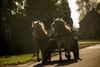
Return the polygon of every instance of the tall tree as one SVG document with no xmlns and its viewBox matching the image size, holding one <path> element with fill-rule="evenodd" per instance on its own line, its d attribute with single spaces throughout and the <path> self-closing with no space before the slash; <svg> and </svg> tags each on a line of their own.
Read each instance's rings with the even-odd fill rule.
<svg viewBox="0 0 100 67">
<path fill-rule="evenodd" d="M 79 7 L 78 11 L 80 12 L 80 20 L 82 20 L 85 15 L 93 9 L 95 9 L 97 4 L 98 4 L 98 1 L 100 0 L 77 0 L 77 4 Z"/>
<path fill-rule="evenodd" d="M 53 20 L 52 18 L 55 18 L 60 17 L 64 19 L 66 21 L 67 20 L 70 24 L 71 22 L 71 26 L 73 24 L 72 21 L 71 16 L 71 12 L 69 7 L 68 2 L 67 0 L 27 0 L 27 14 L 28 12 L 30 16 L 34 18 L 32 19 L 39 19 L 43 21 L 46 20 L 47 22 L 48 19 Z M 50 25 L 50 24 L 46 22 L 46 23 Z"/>
<path fill-rule="evenodd" d="M 8 49 L 8 45 L 10 42 L 9 43 L 10 37 L 9 38 L 10 29 L 10 21 L 9 23 L 10 19 L 11 12 L 10 12 L 14 7 L 16 5 L 13 4 L 12 0 L 7 1 L 9 0 L 0 0 L 0 5 L 1 3 L 0 10 L 0 39 L 1 43 L 0 47 L 1 45 L 0 49 L 0 53 L 3 54 L 7 53 Z M 15 7 L 15 8 L 16 8 L 17 7 Z"/>
<path fill-rule="evenodd" d="M 2 28 L 0 28 L 2 32 L 0 32 L 1 35 L 3 39 L 2 40 L 4 39 L 4 42 L 8 45 L 3 46 L 6 47 L 7 47 L 9 52 L 13 53 L 28 52 L 30 50 L 32 50 L 31 45 L 31 38 L 32 40 L 31 31 L 31 22 L 29 18 L 28 17 L 27 15 L 26 17 L 26 10 L 25 8 L 26 4 L 26 0 L 0 0 L 2 4 L 0 11 L 1 11 L 1 15 L 0 22 L 1 20 L 0 25 L 1 25 L 0 27 Z M 4 45 L 3 43 L 2 45 Z"/>
<path fill-rule="evenodd" d="M 49 28 L 51 23 L 53 22 L 53 18 L 61 17 L 62 18 L 66 21 L 67 20 L 68 22 L 72 22 L 71 19 L 70 14 L 71 16 L 70 8 L 69 8 L 67 0 L 0 0 L 0 4 L 2 4 L 2 6 L 0 8 L 0 13 L 1 17 L 0 20 L 0 24 L 2 27 L 0 29 L 1 29 L 0 31 L 0 35 L 1 33 L 4 37 L 1 38 L 9 38 L 6 41 L 10 43 L 7 43 L 9 47 L 8 47 L 11 51 L 12 52 L 18 52 L 26 50 L 30 49 L 28 48 L 32 49 L 31 44 L 30 46 L 31 42 L 30 42 L 32 37 L 31 34 L 31 21 L 34 20 L 38 20 L 38 19 L 44 22 L 46 26 L 46 28 Z M 6 33 L 5 32 L 6 30 L 8 32 Z M 6 34 L 7 34 L 7 36 L 5 37 Z M 5 35 L 3 35 L 4 33 Z M 72 26 L 72 23 L 71 24 Z"/>
<path fill-rule="evenodd" d="M 77 3 L 79 7 L 80 17 L 80 21 L 81 19 L 80 23 L 80 27 L 79 31 L 80 37 L 84 38 L 93 39 L 98 39 L 96 38 L 100 39 L 100 33 L 99 35 L 100 31 L 99 33 L 100 29 L 99 26 L 100 28 L 100 0 L 77 0 Z"/>
<path fill-rule="evenodd" d="M 57 6 L 56 10 L 57 16 L 63 18 L 63 20 L 67 21 L 68 24 L 72 27 L 73 26 L 73 22 L 71 16 L 71 9 L 70 11 L 68 0 L 58 0 L 56 4 L 56 8 Z"/>
</svg>

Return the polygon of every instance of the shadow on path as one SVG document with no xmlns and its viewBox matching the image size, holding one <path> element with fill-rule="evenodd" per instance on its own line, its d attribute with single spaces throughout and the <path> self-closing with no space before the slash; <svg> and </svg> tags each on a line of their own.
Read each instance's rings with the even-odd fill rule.
<svg viewBox="0 0 100 67">
<path fill-rule="evenodd" d="M 34 66 L 32 67 L 43 67 L 49 65 L 57 65 L 55 67 L 68 65 L 71 64 L 78 62 L 79 61 L 77 61 L 73 59 L 69 60 L 71 61 L 66 60 L 58 61 L 59 60 L 49 62 L 44 64 L 45 63 L 41 63 Z"/>
</svg>

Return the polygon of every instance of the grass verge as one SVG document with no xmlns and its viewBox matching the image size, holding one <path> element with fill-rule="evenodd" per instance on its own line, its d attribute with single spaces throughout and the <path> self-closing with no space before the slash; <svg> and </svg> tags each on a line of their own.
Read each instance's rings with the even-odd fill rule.
<svg viewBox="0 0 100 67">
<path fill-rule="evenodd" d="M 100 40 L 80 40 L 78 41 L 79 47 L 79 49 L 91 46 L 98 44 L 100 44 Z"/>
<path fill-rule="evenodd" d="M 4 65 L 17 64 L 25 63 L 31 60 L 32 56 L 32 54 L 21 54 L 23 55 L 18 55 L 6 56 L 1 56 L 0 59 L 0 65 Z"/>
</svg>

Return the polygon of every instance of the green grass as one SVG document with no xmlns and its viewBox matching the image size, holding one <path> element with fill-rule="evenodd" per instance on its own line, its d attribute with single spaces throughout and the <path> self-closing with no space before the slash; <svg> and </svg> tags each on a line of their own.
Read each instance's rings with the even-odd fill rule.
<svg viewBox="0 0 100 67">
<path fill-rule="evenodd" d="M 18 64 L 25 63 L 31 60 L 32 58 L 32 54 L 21 54 L 23 55 L 18 55 L 8 56 L 4 56 L 0 57 L 0 65 L 4 65 L 13 64 Z"/>
<path fill-rule="evenodd" d="M 77 42 L 81 45 L 86 44 L 96 44 L 100 43 L 100 40 L 79 40 L 79 42 Z"/>
<path fill-rule="evenodd" d="M 36 62 L 36 57 L 35 55 L 32 59 L 33 54 L 20 54 L 22 55 L 18 55 L 6 56 L 0 56 L 0 65 L 5 65 L 18 64 L 26 63 L 27 62 L 32 61 Z M 89 46 L 95 45 L 96 44 L 100 44 L 100 40 L 79 40 L 78 42 L 79 44 L 79 48 L 83 48 Z M 56 53 L 55 52 L 55 54 L 56 54 Z"/>
<path fill-rule="evenodd" d="M 92 46 L 98 44 L 100 44 L 100 40 L 80 40 L 78 41 L 79 47 L 80 49 L 85 47 Z"/>
</svg>

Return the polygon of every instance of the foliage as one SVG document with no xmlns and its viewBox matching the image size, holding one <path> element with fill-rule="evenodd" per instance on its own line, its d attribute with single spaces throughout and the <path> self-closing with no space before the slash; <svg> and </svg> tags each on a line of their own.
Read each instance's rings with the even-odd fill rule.
<svg viewBox="0 0 100 67">
<path fill-rule="evenodd" d="M 80 20 L 82 20 L 85 15 L 93 9 L 95 9 L 97 4 L 98 4 L 98 0 L 77 0 L 77 4 L 79 7 L 78 11 L 80 12 Z"/>
<path fill-rule="evenodd" d="M 5 49 L 9 51 L 6 52 L 10 52 L 14 53 L 18 52 L 18 53 L 22 51 L 28 52 L 28 50 L 30 51 L 31 49 L 31 52 L 33 47 L 32 44 L 31 25 L 32 19 L 33 21 L 38 19 L 43 21 L 45 24 L 47 28 L 51 26 L 49 25 L 53 22 L 53 18 L 59 17 L 63 17 L 63 19 L 70 21 L 68 22 L 73 22 L 69 20 L 71 19 L 70 15 L 70 8 L 69 8 L 67 0 L 4 0 L 0 0 L 0 4 L 2 4 L 0 8 L 0 32 L 1 36 L 0 38 L 2 41 L 3 43 L 1 48 L 0 46 L 0 50 L 1 52 L 5 50 Z M 59 5 L 56 4 L 58 3 Z M 58 2 L 60 1 L 60 3 Z M 72 23 L 71 24 L 72 26 Z M 5 48 L 2 48 L 3 47 Z"/>
<path fill-rule="evenodd" d="M 64 18 L 65 21 L 66 19 L 69 20 L 71 19 L 69 18 L 71 15 L 70 8 L 69 8 L 67 0 L 47 0 L 49 1 L 45 0 L 27 0 L 27 8 L 26 6 L 27 10 L 27 14 L 28 12 L 30 16 L 31 15 L 32 18 L 33 16 L 33 19 L 39 19 L 45 21 L 43 20 L 48 19 L 49 15 L 50 16 L 54 18 L 60 17 Z"/>
<path fill-rule="evenodd" d="M 1 35 L 0 39 L 2 42 L 0 49 L 0 52 L 5 52 L 5 50 L 7 50 L 6 52 L 12 53 L 16 53 L 16 52 L 18 53 L 23 51 L 26 52 L 30 51 L 30 48 L 32 51 L 32 43 L 31 28 L 31 21 L 28 16 L 28 15 L 26 16 L 25 8 L 25 4 L 26 0 L 0 0 L 2 4 L 2 6 L 0 8 L 1 13 L 0 24 L 0 35 L 1 33 L 0 37 Z M 22 47 L 23 44 L 23 49 Z"/>
</svg>

